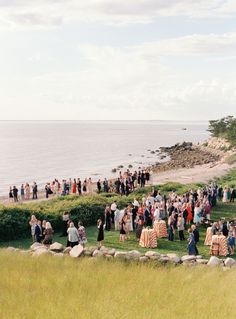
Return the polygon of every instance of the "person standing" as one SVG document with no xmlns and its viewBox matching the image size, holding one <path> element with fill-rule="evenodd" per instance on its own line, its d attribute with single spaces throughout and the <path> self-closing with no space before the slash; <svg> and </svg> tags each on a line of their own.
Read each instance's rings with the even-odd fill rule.
<svg viewBox="0 0 236 319">
<path fill-rule="evenodd" d="M 14 187 L 13 185 L 13 191 L 12 189 L 13 194 L 14 202 L 18 202 L 18 190 L 15 185 Z"/>
<path fill-rule="evenodd" d="M 87 242 L 87 240 L 85 228 L 82 223 L 81 220 L 79 223 L 78 221 L 78 226 L 79 240 L 79 244 L 80 244 L 84 247 Z"/>
<path fill-rule="evenodd" d="M 76 190 L 77 186 L 76 179 L 74 179 L 72 185 L 72 194 L 76 194 Z"/>
<path fill-rule="evenodd" d="M 28 183 L 26 183 L 25 186 L 25 199 L 28 200 L 30 199 L 30 187 Z"/>
<path fill-rule="evenodd" d="M 12 187 L 10 187 L 9 192 L 9 202 L 13 202 L 13 192 Z"/>
<path fill-rule="evenodd" d="M 190 255 L 194 255 L 194 257 L 197 253 L 196 252 L 196 247 L 195 238 L 192 230 L 191 227 L 188 231 L 189 235 L 188 242 L 188 254 Z"/>
<path fill-rule="evenodd" d="M 181 241 L 185 240 L 184 233 L 184 227 L 185 221 L 183 217 L 183 213 L 182 213 L 180 214 L 179 214 L 177 222 L 177 227 L 179 235 L 179 240 Z"/>
<path fill-rule="evenodd" d="M 111 229 L 111 214 L 110 207 L 108 206 L 106 206 L 105 211 L 105 230 L 110 231 Z"/>
<path fill-rule="evenodd" d="M 42 221 L 38 220 L 36 225 L 35 228 L 35 241 L 39 243 L 42 241 L 42 231 L 41 222 Z"/>
<path fill-rule="evenodd" d="M 53 234 L 53 230 L 50 222 L 46 222 L 45 229 L 45 237 L 43 241 L 43 244 L 47 245 L 51 245 L 52 244 Z"/>
<path fill-rule="evenodd" d="M 98 233 L 97 240 L 99 247 L 101 247 L 104 240 L 104 232 L 102 219 L 98 219 L 97 222 Z"/>
<path fill-rule="evenodd" d="M 115 200 L 111 205 L 111 216 L 112 224 L 114 224 L 115 211 L 117 210 L 117 205 Z"/>
<path fill-rule="evenodd" d="M 32 215 L 30 220 L 29 223 L 29 224 L 31 228 L 31 234 L 33 243 L 34 243 L 36 239 L 35 236 L 35 229 L 37 224 L 37 220 L 35 216 L 36 215 Z"/>
<path fill-rule="evenodd" d="M 33 199 L 37 199 L 38 198 L 37 194 L 38 192 L 37 183 L 35 182 L 34 181 L 32 189 L 33 195 Z"/>
<path fill-rule="evenodd" d="M 78 178 L 77 181 L 77 190 L 79 195 L 83 194 L 82 193 L 82 187 L 80 178 Z"/>
<path fill-rule="evenodd" d="M 196 226 L 197 225 L 192 225 L 191 228 L 192 232 L 194 236 L 195 246 L 195 251 L 197 256 L 199 253 L 197 246 L 197 244 L 199 241 L 200 235 L 199 237 L 199 232 Z"/>
<path fill-rule="evenodd" d="M 67 231 L 68 235 L 68 246 L 70 246 L 72 248 L 77 245 L 79 244 L 79 233 L 75 226 L 73 222 L 70 222 L 69 227 Z"/>
<path fill-rule="evenodd" d="M 97 182 L 97 191 L 99 195 L 101 192 L 101 187 L 102 189 L 101 184 L 100 178 Z"/>
<path fill-rule="evenodd" d="M 20 192 L 21 196 L 21 200 L 24 201 L 25 197 L 25 191 L 24 184 L 22 184 L 21 187 Z"/>
<path fill-rule="evenodd" d="M 68 212 L 66 211 L 65 211 L 62 216 L 63 227 L 63 231 L 60 237 L 64 237 L 68 235 L 67 234 L 68 223 L 70 219 L 70 216 Z"/>
<path fill-rule="evenodd" d="M 170 241 L 174 241 L 174 235 L 175 231 L 174 227 L 175 221 L 175 214 L 174 212 L 169 216 L 168 221 L 168 240 Z"/>
</svg>

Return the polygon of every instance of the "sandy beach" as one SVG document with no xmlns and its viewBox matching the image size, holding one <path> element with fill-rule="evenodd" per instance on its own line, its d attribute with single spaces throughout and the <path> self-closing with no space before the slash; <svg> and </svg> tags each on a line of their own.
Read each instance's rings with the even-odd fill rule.
<svg viewBox="0 0 236 319">
<path fill-rule="evenodd" d="M 176 182 L 184 184 L 195 183 L 201 182 L 206 183 L 215 177 L 220 177 L 226 174 L 232 169 L 236 167 L 236 164 L 230 165 L 226 163 L 219 162 L 215 164 L 208 164 L 197 166 L 193 168 L 180 168 L 176 170 L 171 170 L 163 172 L 158 173 L 154 173 L 152 177 L 152 182 L 154 185 L 161 184 L 169 182 Z"/>
</svg>

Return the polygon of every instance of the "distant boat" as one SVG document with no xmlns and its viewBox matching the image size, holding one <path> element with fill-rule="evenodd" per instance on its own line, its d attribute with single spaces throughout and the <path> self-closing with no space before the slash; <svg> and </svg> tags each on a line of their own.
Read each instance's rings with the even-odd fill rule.
<svg viewBox="0 0 236 319">
<path fill-rule="evenodd" d="M 187 130 L 187 128 L 182 128 L 182 130 Z"/>
</svg>

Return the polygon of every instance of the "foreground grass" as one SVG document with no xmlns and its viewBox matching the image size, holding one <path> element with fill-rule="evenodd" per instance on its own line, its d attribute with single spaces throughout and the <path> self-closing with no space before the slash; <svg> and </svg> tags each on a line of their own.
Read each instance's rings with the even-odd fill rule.
<svg viewBox="0 0 236 319">
<path fill-rule="evenodd" d="M 1 274 L 0 279 L 0 318 L 13 319 L 23 319 L 41 318 L 48 319 L 58 318 L 62 319 L 79 318 L 85 319 L 90 318 L 142 318 L 146 319 L 197 318 L 205 319 L 214 318 L 236 318 L 236 308 L 232 306 L 235 300 L 233 289 L 236 283 L 236 268 L 225 272 L 221 269 L 212 269 L 199 267 L 193 268 L 178 267 L 162 268 L 152 265 L 133 264 L 89 259 L 75 260 L 68 257 L 58 258 L 47 256 L 36 258 L 8 252 L 0 251 Z"/>
</svg>

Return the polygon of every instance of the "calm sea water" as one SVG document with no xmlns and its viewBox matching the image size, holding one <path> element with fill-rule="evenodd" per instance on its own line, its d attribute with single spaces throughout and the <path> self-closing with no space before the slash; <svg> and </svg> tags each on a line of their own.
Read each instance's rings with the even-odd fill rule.
<svg viewBox="0 0 236 319">
<path fill-rule="evenodd" d="M 127 167 L 130 163 L 135 167 L 144 167 L 159 160 L 157 155 L 151 155 L 148 149 L 155 150 L 162 146 L 169 146 L 175 143 L 185 141 L 200 142 L 208 138 L 207 123 L 203 123 L 155 121 L 108 121 L 80 121 L 76 122 L 0 122 L 0 143 L 1 147 L 0 164 L 0 195 L 8 194 L 9 185 L 15 185 L 19 187 L 21 183 L 37 181 L 39 185 L 57 178 L 91 177 L 94 181 L 101 177 L 117 177 L 111 173 L 111 169 L 120 165 Z"/>
</svg>

